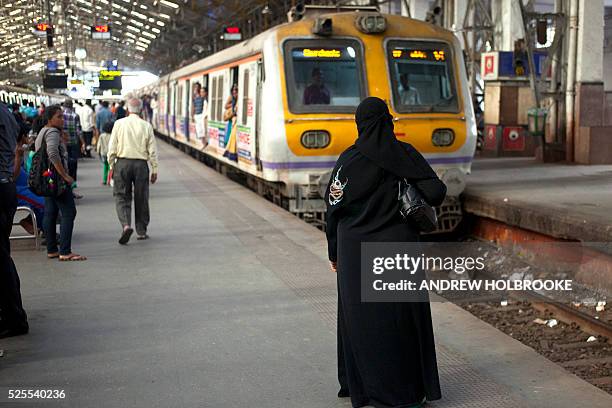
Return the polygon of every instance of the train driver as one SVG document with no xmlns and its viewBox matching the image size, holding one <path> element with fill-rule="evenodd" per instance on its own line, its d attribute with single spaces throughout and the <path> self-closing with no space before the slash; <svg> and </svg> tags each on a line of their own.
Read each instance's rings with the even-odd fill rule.
<svg viewBox="0 0 612 408">
<path fill-rule="evenodd" d="M 312 73 L 312 82 L 309 86 L 305 88 L 303 96 L 303 105 L 318 104 L 330 104 L 330 93 L 323 81 L 323 76 L 321 70 L 318 68 L 313 68 Z"/>
<path fill-rule="evenodd" d="M 415 87 L 410 86 L 409 79 L 409 74 L 404 73 L 400 75 L 400 82 L 401 86 L 400 91 L 400 99 L 402 105 L 422 105 L 419 92 Z"/>
</svg>

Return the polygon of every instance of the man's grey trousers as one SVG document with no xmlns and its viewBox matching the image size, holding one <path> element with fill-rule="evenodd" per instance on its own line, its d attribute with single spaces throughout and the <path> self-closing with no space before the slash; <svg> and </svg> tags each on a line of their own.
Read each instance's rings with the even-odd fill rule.
<svg viewBox="0 0 612 408">
<path fill-rule="evenodd" d="M 149 211 L 149 169 L 147 161 L 138 159 L 130 159 L 118 158 L 113 169 L 113 175 L 114 187 L 113 194 L 115 198 L 117 215 L 122 226 L 128 225 L 131 226 L 131 213 L 132 191 L 134 196 L 135 220 L 135 227 L 138 235 L 145 235 L 150 218 Z"/>
</svg>

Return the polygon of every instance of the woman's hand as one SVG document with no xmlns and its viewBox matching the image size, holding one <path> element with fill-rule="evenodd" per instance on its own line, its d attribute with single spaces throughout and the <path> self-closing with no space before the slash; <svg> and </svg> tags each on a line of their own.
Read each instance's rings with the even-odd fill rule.
<svg viewBox="0 0 612 408">
<path fill-rule="evenodd" d="M 65 181 L 68 185 L 68 186 L 72 186 L 74 183 L 74 179 L 69 175 L 65 175 L 67 176 L 63 177 Z"/>
<path fill-rule="evenodd" d="M 332 272 L 337 273 L 337 262 L 335 261 L 330 261 L 330 268 Z"/>
</svg>

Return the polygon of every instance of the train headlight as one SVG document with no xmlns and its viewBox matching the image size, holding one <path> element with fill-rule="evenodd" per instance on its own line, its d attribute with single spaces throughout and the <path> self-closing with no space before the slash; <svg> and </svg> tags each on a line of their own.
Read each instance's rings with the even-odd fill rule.
<svg viewBox="0 0 612 408">
<path fill-rule="evenodd" d="M 386 29 L 386 18 L 382 15 L 378 13 L 363 13 L 356 18 L 355 23 L 356 27 L 362 32 L 367 34 L 380 33 L 384 32 Z"/>
<path fill-rule="evenodd" d="M 301 137 L 301 143 L 305 148 L 312 149 L 319 149 L 324 148 L 328 146 L 330 142 L 330 135 L 328 131 L 322 130 L 311 130 L 303 133 Z"/>
<path fill-rule="evenodd" d="M 432 135 L 432 142 L 434 146 L 444 147 L 452 145 L 454 143 L 455 137 L 454 133 L 452 129 L 436 129 Z"/>
</svg>

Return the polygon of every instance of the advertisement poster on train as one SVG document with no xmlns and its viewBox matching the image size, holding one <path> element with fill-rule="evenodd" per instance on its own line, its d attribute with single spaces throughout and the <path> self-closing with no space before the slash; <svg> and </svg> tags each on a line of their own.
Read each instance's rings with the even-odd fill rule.
<svg viewBox="0 0 612 408">
<path fill-rule="evenodd" d="M 219 124 L 218 122 L 210 121 L 209 124 L 208 129 L 209 145 L 213 148 L 218 149 L 219 147 Z"/>
<path fill-rule="evenodd" d="M 252 163 L 252 148 L 251 127 L 239 126 L 238 125 L 237 132 L 238 154 L 239 160 L 245 160 Z"/>
</svg>

